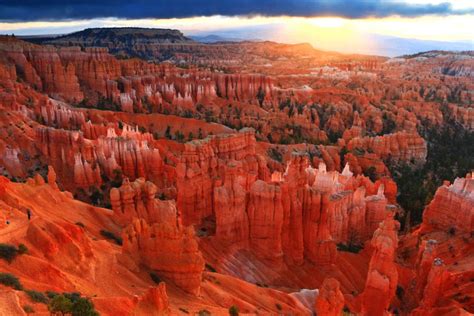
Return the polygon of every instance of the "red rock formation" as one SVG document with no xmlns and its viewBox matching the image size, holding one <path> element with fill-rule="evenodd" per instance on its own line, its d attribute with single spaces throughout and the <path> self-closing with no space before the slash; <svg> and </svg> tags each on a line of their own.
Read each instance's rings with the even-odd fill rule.
<svg viewBox="0 0 474 316">
<path fill-rule="evenodd" d="M 59 177 L 67 188 L 71 188 L 71 179 L 74 187 L 88 188 L 92 186 L 100 186 L 102 182 L 102 175 L 106 175 L 110 179 L 116 177 L 116 170 L 120 171 L 126 176 L 134 179 L 147 176 L 148 179 L 158 182 L 158 178 L 162 173 L 163 162 L 158 149 L 149 147 L 148 142 L 152 139 L 150 134 L 142 134 L 125 125 L 120 136 L 116 135 L 113 129 L 108 129 L 107 136 L 101 136 L 97 139 L 93 140 L 86 139 L 81 132 L 58 130 L 51 128 L 39 128 L 35 131 L 38 142 L 38 146 L 43 154 L 49 158 L 50 163 L 58 173 Z"/>
<path fill-rule="evenodd" d="M 216 223 L 216 237 L 222 240 L 233 242 L 247 241 L 249 237 L 249 221 L 246 209 L 246 198 L 245 183 L 240 183 L 244 178 L 238 175 L 238 171 L 241 166 L 237 163 L 227 165 L 226 175 L 224 184 L 214 188 L 213 201 L 213 205 L 215 213 Z"/>
<path fill-rule="evenodd" d="M 284 208 L 284 229 L 282 232 L 282 241 L 283 249 L 285 253 L 287 261 L 296 264 L 303 264 L 304 245 L 302 228 L 303 212 L 302 205 L 305 186 L 308 182 L 308 178 L 306 170 L 309 165 L 308 157 L 304 155 L 293 154 L 291 159 L 288 164 L 284 175 L 283 176 L 284 181 L 280 184 L 284 198 L 282 200 Z"/>
<path fill-rule="evenodd" d="M 2 163 L 3 161 L 2 165 L 12 176 L 16 177 L 20 177 L 25 176 L 24 168 L 23 167 L 18 156 L 20 151 L 16 148 L 14 148 L 6 147 L 2 158 L 1 156 Z"/>
<path fill-rule="evenodd" d="M 279 185 L 272 184 L 268 184 L 258 179 L 252 186 L 250 190 L 248 207 L 248 211 L 250 234 L 250 244 L 256 253 L 264 258 L 277 260 L 281 259 L 283 253 L 281 237 L 283 225 L 284 215 L 282 190 Z"/>
<path fill-rule="evenodd" d="M 371 242 L 371 245 L 374 249 L 369 266 L 366 285 L 362 297 L 362 312 L 365 315 L 383 315 L 387 312 L 391 302 L 395 294 L 398 282 L 398 274 L 395 262 L 395 254 L 398 242 L 397 232 L 400 224 L 391 217 L 389 217 L 383 221 L 375 232 Z"/>
<path fill-rule="evenodd" d="M 149 224 L 143 219 L 136 219 L 123 231 L 123 252 L 130 255 L 149 268 L 155 271 L 161 276 L 169 280 L 185 291 L 195 295 L 199 294 L 202 273 L 204 269 L 204 261 L 201 254 L 198 249 L 198 245 L 194 236 L 194 229 L 190 226 L 184 229 L 176 218 L 172 221 Z"/>
<path fill-rule="evenodd" d="M 331 235 L 328 224 L 329 211 L 328 208 L 322 205 L 328 202 L 328 195 L 319 191 L 315 188 L 308 188 L 305 192 L 303 204 L 303 223 L 304 251 L 305 257 L 312 262 L 319 265 L 325 265 L 333 263 L 335 261 L 337 254 L 336 243 Z"/>
<path fill-rule="evenodd" d="M 117 222 L 124 226 L 130 224 L 134 218 L 139 218 L 144 219 L 147 223 L 152 224 L 158 222 L 167 222 L 176 217 L 177 212 L 173 201 L 162 201 L 155 198 L 157 191 L 156 185 L 149 181 L 145 181 L 142 177 L 132 183 L 126 178 L 120 188 L 112 188 L 110 192 L 110 200 Z"/>
<path fill-rule="evenodd" d="M 471 232 L 474 228 L 474 180 L 471 174 L 467 174 L 465 178 L 457 178 L 453 184 L 446 183 L 437 190 L 433 199 L 423 213 L 423 228 L 428 231 L 432 228 L 447 231 L 451 229 L 462 232 Z"/>
<path fill-rule="evenodd" d="M 448 106 L 450 110 L 449 116 L 453 118 L 453 119 L 461 124 L 467 129 L 474 130 L 474 111 L 472 107 L 463 107 L 453 104 L 449 104 Z"/>
<path fill-rule="evenodd" d="M 412 315 L 425 315 L 430 314 L 430 311 L 434 309 L 434 307 L 438 301 L 443 296 L 443 292 L 449 288 L 447 280 L 449 279 L 449 275 L 443 262 L 440 258 L 435 258 L 432 263 L 432 266 L 429 273 L 427 280 L 427 284 L 425 288 L 424 287 L 423 298 L 419 307 L 413 311 Z"/>
<path fill-rule="evenodd" d="M 315 306 L 315 310 L 318 315 L 336 316 L 341 315 L 344 305 L 344 297 L 339 287 L 339 283 L 336 279 L 330 278 L 324 279 L 324 281 L 319 290 L 319 294 L 316 298 Z"/>
<path fill-rule="evenodd" d="M 375 153 L 379 157 L 386 159 L 390 159 L 394 161 L 403 161 L 408 162 L 413 159 L 414 161 L 423 163 L 425 161 L 427 153 L 427 146 L 425 141 L 417 134 L 412 134 L 404 132 L 398 132 L 398 133 L 381 136 L 373 137 L 353 138 L 347 145 L 348 150 L 353 150 L 358 148 Z"/>
<path fill-rule="evenodd" d="M 48 183 L 53 189 L 58 190 L 59 190 L 56 180 L 56 173 L 53 167 L 52 166 L 48 166 L 48 172 L 47 177 Z"/>
<path fill-rule="evenodd" d="M 121 73 L 120 66 L 117 60 L 107 53 L 107 50 L 103 48 L 88 48 L 83 51 L 78 47 L 71 47 L 67 48 L 61 48 L 59 51 L 59 55 L 63 61 L 74 65 L 79 80 L 85 87 L 98 92 L 103 96 L 110 97 L 112 94 L 117 92 L 109 90 L 111 86 L 107 80 L 119 77 Z"/>
<path fill-rule="evenodd" d="M 215 186 L 226 182 L 226 170 L 237 169 L 229 174 L 231 178 L 238 174 L 243 176 L 242 183 L 247 191 L 256 178 L 268 179 L 270 175 L 262 161 L 255 153 L 255 136 L 252 130 L 243 130 L 233 135 L 222 135 L 215 137 L 210 137 L 200 141 L 193 141 L 185 144 L 180 160 L 176 166 L 177 182 L 177 206 L 183 217 L 183 224 L 189 224 L 200 223 L 203 218 L 210 216 L 214 213 L 212 194 Z M 226 163 L 236 164 L 227 168 Z M 222 180 L 218 183 L 214 180 L 218 177 Z"/>
<path fill-rule="evenodd" d="M 142 296 L 138 298 L 138 302 L 135 308 L 132 313 L 132 315 L 152 315 L 161 316 L 170 315 L 171 311 L 169 307 L 169 300 L 168 296 L 166 292 L 166 285 L 163 281 L 155 287 L 150 287 Z"/>
<path fill-rule="evenodd" d="M 51 222 L 41 218 L 37 218 L 29 224 L 26 234 L 28 241 L 41 251 L 48 261 L 52 261 L 56 264 L 66 269 L 74 270 L 88 275 L 93 273 L 93 267 L 90 266 L 90 260 L 93 255 L 90 243 L 83 231 L 79 226 L 65 222 Z M 33 216 L 35 216 L 35 210 L 33 210 Z"/>
<path fill-rule="evenodd" d="M 28 82 L 54 97 L 58 97 L 73 102 L 80 102 L 83 98 L 83 94 L 80 88 L 76 75 L 75 69 L 73 65 L 68 63 L 63 64 L 55 48 L 33 45 L 18 41 L 11 45 L 2 47 L 3 53 L 14 60 L 23 72 L 26 80 Z"/>
<path fill-rule="evenodd" d="M 81 154 L 77 153 L 74 158 L 75 158 L 74 169 L 74 182 L 77 187 L 84 188 L 88 188 L 92 186 L 99 185 L 102 183 L 100 168 L 98 165 L 94 169 L 87 160 L 83 161 Z"/>
</svg>

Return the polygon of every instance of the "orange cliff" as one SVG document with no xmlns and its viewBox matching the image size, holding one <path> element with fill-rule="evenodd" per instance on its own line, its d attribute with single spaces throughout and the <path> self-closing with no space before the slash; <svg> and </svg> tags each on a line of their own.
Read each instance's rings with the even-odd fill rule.
<svg viewBox="0 0 474 316">
<path fill-rule="evenodd" d="M 122 111 L 131 112 L 146 110 L 143 100 L 156 109 L 162 106 L 168 108 L 191 109 L 198 102 L 214 99 L 218 97 L 233 101 L 246 102 L 258 102 L 257 95 L 260 91 L 267 101 L 272 99 L 273 84 L 270 78 L 262 75 L 244 74 L 231 74 L 213 73 L 191 69 L 184 75 L 182 70 L 168 64 L 157 65 L 136 59 L 128 60 L 118 60 L 104 48 L 93 47 L 82 49 L 78 47 L 65 47 L 57 49 L 51 46 L 41 46 L 28 43 L 16 39 L 1 37 L 0 49 L 9 60 L 16 65 L 25 81 L 48 95 L 73 103 L 101 102 L 101 99 L 107 99 L 117 104 Z"/>
<path fill-rule="evenodd" d="M 133 266 L 136 270 L 142 264 L 155 271 L 160 275 L 168 279 L 187 292 L 197 295 L 199 291 L 204 264 L 192 227 L 184 227 L 181 223 L 181 219 L 176 209 L 174 202 L 155 199 L 156 187 L 152 182 L 146 182 L 141 178 L 131 183 L 126 178 L 120 188 L 111 190 L 111 202 L 117 221 L 126 227 L 123 231 L 123 252 L 132 262 L 136 261 Z"/>
<path fill-rule="evenodd" d="M 59 191 L 54 181 L 54 171 L 51 167 L 47 185 L 39 174 L 25 183 L 13 183 L 0 176 L 0 205 L 3 210 L 11 210 L 8 215 L 9 225 L 2 226 L 0 230 L 0 242 L 13 245 L 24 244 L 28 249 L 27 253 L 17 257 L 10 264 L 0 259 L 0 270 L 17 276 L 25 288 L 42 292 L 46 291 L 65 292 L 75 291 L 89 297 L 96 296 L 92 300 L 97 310 L 104 315 L 114 315 L 131 312 L 140 300 L 134 301 L 134 294 L 141 296 L 147 287 L 152 286 L 151 282 L 144 282 L 135 276 L 129 275 L 128 270 L 119 264 L 111 264 L 110 260 L 120 253 L 120 248 L 111 244 L 100 237 L 99 231 L 105 226 L 114 227 L 113 217 L 109 210 L 96 208 L 73 199 L 70 193 Z M 1 287 L 0 300 L 6 304 L 0 304 L 0 313 L 11 315 L 24 315 L 22 306 L 31 305 L 37 313 L 48 313 L 46 305 L 32 301 L 22 291 Z M 130 282 L 137 284 L 136 293 L 125 290 Z M 163 296 L 162 300 L 166 301 L 166 292 L 156 292 L 156 298 Z M 25 209 L 31 209 L 32 217 L 29 221 Z"/>
<path fill-rule="evenodd" d="M 446 183 L 437 190 L 433 199 L 426 208 L 423 214 L 423 219 L 422 230 L 449 230 L 458 231 L 462 233 L 472 232 L 474 228 L 474 180 L 470 173 L 464 178 L 457 178 L 452 184 Z"/>
<path fill-rule="evenodd" d="M 234 135 L 220 135 L 207 138 L 203 140 L 189 142 L 185 144 L 176 167 L 177 181 L 177 206 L 182 214 L 184 224 L 198 223 L 204 218 L 213 214 L 212 199 L 212 194 L 214 187 L 225 181 L 227 164 L 236 164 L 230 167 L 243 177 L 242 181 L 246 189 L 258 176 L 268 180 L 269 174 L 264 158 L 255 153 L 256 140 L 254 132 L 249 129 L 245 129 Z"/>
<path fill-rule="evenodd" d="M 322 284 L 315 302 L 315 309 L 318 315 L 336 316 L 341 315 L 344 307 L 344 297 L 339 287 L 339 282 L 335 279 L 329 278 L 324 280 L 323 284 Z"/>
<path fill-rule="evenodd" d="M 306 315 L 307 311 L 298 301 L 286 293 L 271 289 L 262 288 L 231 277 L 215 273 L 203 272 L 204 262 L 198 248 L 193 229 L 181 226 L 174 207 L 161 208 L 159 212 L 166 212 L 156 223 L 149 224 L 143 219 L 136 219 L 123 231 L 124 243 L 122 247 L 104 239 L 100 232 L 105 229 L 116 231 L 116 214 L 108 210 L 94 207 L 73 199 L 70 193 L 59 191 L 53 183 L 53 170 L 51 167 L 48 184 L 39 175 L 23 184 L 11 182 L 0 176 L 0 204 L 3 209 L 12 209 L 9 216 L 10 224 L 0 228 L 0 242 L 16 245 L 24 243 L 29 252 L 18 256 L 10 263 L 0 259 L 0 271 L 16 275 L 25 288 L 38 291 L 75 292 L 90 298 L 101 315 L 174 315 L 185 308 L 192 314 L 205 309 L 216 315 L 226 313 L 231 305 L 238 305 L 242 312 L 251 313 L 258 308 L 270 314 L 278 312 L 279 308 L 292 313 Z M 0 313 L 11 315 L 25 315 L 21 306 L 30 305 L 39 313 L 48 313 L 46 305 L 32 301 L 21 291 L 2 286 L 0 293 Z M 148 269 L 155 270 L 167 283 L 154 284 L 148 273 Z M 33 217 L 29 222 L 24 209 L 31 208 Z M 147 268 L 139 267 L 141 261 Z M 194 296 L 200 290 L 200 297 Z M 32 201 L 31 195 L 38 197 Z"/>
<path fill-rule="evenodd" d="M 437 315 L 473 313 L 472 296 L 472 268 L 474 246 L 472 239 L 472 218 L 474 214 L 474 201 L 473 197 L 474 189 L 472 176 L 469 172 L 465 178 L 457 178 L 451 185 L 448 180 L 437 190 L 432 200 L 426 207 L 423 214 L 423 222 L 418 228 L 407 234 L 400 236 L 397 261 L 403 262 L 403 267 L 399 266 L 399 283 L 397 287 L 397 295 L 399 302 L 392 300 L 393 304 L 410 315 Z"/>
<path fill-rule="evenodd" d="M 390 159 L 395 162 L 403 161 L 408 162 L 412 160 L 418 163 L 424 163 L 427 155 L 427 145 L 425 140 L 415 133 L 397 132 L 397 133 L 374 137 L 353 138 L 347 145 L 348 149 L 351 150 L 358 148 L 368 151 L 375 154 L 379 157 L 385 159 Z"/>
<path fill-rule="evenodd" d="M 128 132 L 128 126 L 124 126 L 119 138 L 113 128 L 109 128 L 107 135 L 94 140 L 86 139 L 81 131 L 71 131 L 40 127 L 36 129 L 36 137 L 40 150 L 49 160 L 51 165 L 57 170 L 62 181 L 67 188 L 79 187 L 86 188 L 93 186 L 100 186 L 103 173 L 110 179 L 114 178 L 116 170 L 121 171 L 123 175 L 134 179 L 147 175 L 151 179 L 156 179 L 161 171 L 162 161 L 158 150 L 149 146 L 150 137 L 145 137 Z"/>
<path fill-rule="evenodd" d="M 373 253 L 370 261 L 366 285 L 364 291 L 361 295 L 361 310 L 364 315 L 383 315 L 388 314 L 390 305 L 392 300 L 395 296 L 398 282 L 398 273 L 395 261 L 395 256 L 398 243 L 398 238 L 397 233 L 399 229 L 399 223 L 390 216 L 381 223 L 379 227 L 375 232 L 371 242 L 371 247 L 373 247 Z"/>
<path fill-rule="evenodd" d="M 187 292 L 198 295 L 199 293 L 202 275 L 204 268 L 204 261 L 201 254 L 198 249 L 198 245 L 194 235 L 194 231 L 192 227 L 183 227 L 176 222 L 176 218 L 172 221 L 156 223 L 150 225 L 143 219 L 137 219 L 130 224 L 123 232 L 124 239 L 123 252 L 138 261 L 137 266 L 141 263 L 155 271 L 166 280 L 170 280 L 180 288 Z"/>
<path fill-rule="evenodd" d="M 427 156 L 427 142 L 416 131 L 440 127 L 449 120 L 472 130 L 472 82 L 464 60 L 452 64 L 437 59 L 390 61 L 332 56 L 333 61 L 293 59 L 295 52 L 284 51 L 285 58 L 273 58 L 273 67 L 263 67 L 254 59 L 228 69 L 231 74 L 209 69 L 149 63 L 137 59 L 119 60 L 101 48 L 57 48 L 27 44 L 16 39 L 0 37 L 0 172 L 25 184 L 0 179 L 0 209 L 12 209 L 12 213 L 0 213 L 0 243 L 26 244 L 30 251 L 8 264 L 0 259 L 0 270 L 16 274 L 27 289 L 78 292 L 90 297 L 102 315 L 178 314 L 181 308 L 193 315 L 205 309 L 216 315 L 226 314 L 233 304 L 246 314 L 339 314 L 343 308 L 369 315 L 393 313 L 427 315 L 472 312 L 473 213 L 472 174 L 441 186 L 425 210 L 422 226 L 397 237 L 398 223 L 391 218 L 400 210 L 396 203 L 397 187 L 388 170 L 391 163 L 423 165 Z M 29 303 L 40 313 L 47 313 L 45 306 L 31 302 L 23 292 L 2 287 L 0 293 L 0 313 L 22 314 L 21 306 Z M 257 61 L 276 55 L 278 43 L 232 45 L 237 51 L 256 48 Z M 104 230 L 124 238 L 122 247 L 104 239 Z M 110 207 L 112 211 L 73 200 L 72 194 L 61 189 L 69 190 L 81 199 Z M 453 67 L 454 76 L 438 73 L 440 67 Z M 167 283 L 156 284 L 149 278 L 152 271 Z M 306 72 L 308 62 L 322 68 L 320 72 Z M 26 220 L 25 208 L 33 209 L 33 220 Z M 340 250 L 365 247 L 359 254 Z M 214 54 L 215 64 L 226 63 L 219 54 Z M 416 80 L 409 79 L 406 71 L 417 71 Z M 221 47 L 229 57 L 243 58 Z"/>
<path fill-rule="evenodd" d="M 74 65 L 67 63 L 63 64 L 57 51 L 54 47 L 42 47 L 11 39 L 9 42 L 1 41 L 0 49 L 6 57 L 10 58 L 15 63 L 27 82 L 33 86 L 53 96 L 59 97 L 72 102 L 80 102 L 83 98 L 83 94 L 80 88 Z"/>
<path fill-rule="evenodd" d="M 335 261 L 336 252 L 336 243 L 363 242 L 371 237 L 378 225 L 391 211 L 391 207 L 384 195 L 384 186 L 379 183 L 375 186 L 367 177 L 353 175 L 347 166 L 341 174 L 336 171 L 327 172 L 325 164 L 321 162 L 318 169 L 313 169 L 304 155 L 293 155 L 284 174 L 276 172 L 270 177 L 268 168 L 261 163 L 263 158 L 255 153 L 255 140 L 253 132 L 249 130 L 242 130 L 239 134 L 210 138 L 185 144 L 185 151 L 177 167 L 177 207 L 185 224 L 204 225 L 208 219 L 215 221 L 215 239 L 225 243 L 234 243 L 235 247 L 250 248 L 259 256 L 271 260 L 285 259 L 289 263 L 302 264 L 305 257 L 316 263 L 330 264 Z"/>
<path fill-rule="evenodd" d="M 157 187 L 151 181 L 146 181 L 142 178 L 137 179 L 131 184 L 127 177 L 123 182 L 120 188 L 112 188 L 110 191 L 110 200 L 117 222 L 124 226 L 132 222 L 134 218 L 141 218 L 150 224 L 154 223 L 167 221 L 172 218 L 176 217 L 176 207 L 172 201 L 162 201 L 155 198 L 157 191 Z"/>
<path fill-rule="evenodd" d="M 412 303 L 418 308 L 413 310 L 413 315 L 438 315 L 448 313 L 474 312 L 472 304 L 459 305 L 464 302 L 472 302 L 472 268 L 474 246 L 472 242 L 472 236 L 474 213 L 474 180 L 469 172 L 465 178 L 458 178 L 451 184 L 447 182 L 437 190 L 433 199 L 425 209 L 423 216 L 423 222 L 419 231 L 414 237 L 418 237 L 421 243 L 414 267 L 417 275 L 415 292 L 413 295 L 419 300 L 419 304 Z"/>
</svg>

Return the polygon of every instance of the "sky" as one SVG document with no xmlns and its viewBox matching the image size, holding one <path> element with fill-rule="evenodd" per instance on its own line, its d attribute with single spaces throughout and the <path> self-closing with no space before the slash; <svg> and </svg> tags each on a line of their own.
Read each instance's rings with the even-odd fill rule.
<svg viewBox="0 0 474 316">
<path fill-rule="evenodd" d="M 281 42 L 308 42 L 321 49 L 344 51 L 352 49 L 359 53 L 375 45 L 380 45 L 381 39 L 385 43 L 392 37 L 430 41 L 463 42 L 468 49 L 474 49 L 474 0 L 329 0 L 140 0 L 136 1 L 126 0 L 47 0 L 18 0 L 12 1 L 0 0 L 0 33 L 21 35 L 44 34 L 62 34 L 80 30 L 90 27 L 112 27 L 127 26 L 173 28 L 181 30 L 187 35 L 202 35 L 215 33 L 232 37 L 263 39 L 269 39 Z"/>
</svg>

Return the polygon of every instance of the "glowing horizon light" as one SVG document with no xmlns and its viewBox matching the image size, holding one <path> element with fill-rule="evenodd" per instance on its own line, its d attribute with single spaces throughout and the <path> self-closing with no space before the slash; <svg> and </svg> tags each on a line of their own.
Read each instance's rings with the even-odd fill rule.
<svg viewBox="0 0 474 316">
<path fill-rule="evenodd" d="M 250 16 L 246 17 L 221 15 L 163 19 L 133 19 L 101 18 L 89 20 L 20 22 L 0 22 L 0 34 L 31 35 L 41 35 L 64 34 L 70 33 L 93 27 L 144 27 L 177 29 L 181 31 L 187 36 L 200 36 L 214 34 L 224 38 L 251 39 L 259 39 L 291 44 L 300 43 L 308 43 L 317 49 L 347 53 L 398 55 L 417 50 L 436 49 L 474 50 L 474 14 L 464 15 L 409 17 L 391 16 L 380 18 L 371 17 L 352 19 L 336 16 L 312 17 L 272 16 Z M 390 42 L 396 42 L 404 39 L 417 40 L 411 43 L 390 46 Z M 448 47 L 449 42 L 454 42 L 452 48 Z M 419 40 L 426 42 L 415 42 Z M 399 52 L 394 52 L 399 48 Z"/>
<path fill-rule="evenodd" d="M 346 20 L 342 18 L 338 17 L 318 17 L 316 18 L 311 18 L 310 23 L 315 26 L 323 28 L 337 28 L 342 27 L 346 24 Z"/>
</svg>

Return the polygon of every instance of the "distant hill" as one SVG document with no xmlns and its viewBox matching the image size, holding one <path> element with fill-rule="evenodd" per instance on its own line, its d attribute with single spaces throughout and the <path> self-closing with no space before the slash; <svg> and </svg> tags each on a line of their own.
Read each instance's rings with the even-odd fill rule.
<svg viewBox="0 0 474 316">
<path fill-rule="evenodd" d="M 399 57 L 411 59 L 412 58 L 420 58 L 418 57 L 430 58 L 444 56 L 444 57 L 461 58 L 465 56 L 469 56 L 474 57 L 474 50 L 458 51 L 435 50 L 430 50 L 432 51 L 427 51 L 415 53 L 416 54 L 406 55 L 401 56 Z"/>
<path fill-rule="evenodd" d="M 179 64 L 195 64 L 210 65 L 224 56 L 228 59 L 248 62 L 256 58 L 260 59 L 272 56 L 277 59 L 280 57 L 289 58 L 302 55 L 306 56 L 321 57 L 321 55 L 331 55 L 335 53 L 315 50 L 310 44 L 282 44 L 274 42 L 217 35 L 197 35 L 193 38 L 185 36 L 181 31 L 168 29 L 131 28 L 90 28 L 85 30 L 63 35 L 29 36 L 23 36 L 22 39 L 37 44 L 45 44 L 57 46 L 106 47 L 110 53 L 120 58 L 132 58 L 136 57 L 150 61 L 157 62 L 167 61 Z"/>
<path fill-rule="evenodd" d="M 237 27 L 223 30 L 213 30 L 208 33 L 202 33 L 198 34 L 201 38 L 209 34 L 215 36 L 225 38 L 238 38 L 241 40 L 250 40 L 256 38 L 263 40 L 275 41 L 281 43 L 294 43 L 304 41 L 308 42 L 317 49 L 328 51 L 335 51 L 348 54 L 354 54 L 375 55 L 393 57 L 427 51 L 438 50 L 461 51 L 474 50 L 474 41 L 446 41 L 424 40 L 366 33 L 358 33 L 354 32 L 354 36 L 347 38 L 343 41 L 339 41 L 333 38 L 321 36 L 317 33 L 312 34 L 310 38 L 298 38 L 289 33 L 280 31 L 286 26 L 277 24 L 275 25 L 264 25 Z"/>
<path fill-rule="evenodd" d="M 127 27 L 125 28 L 91 28 L 69 34 L 57 36 L 37 36 L 23 37 L 23 39 L 39 44 L 48 44 L 58 46 L 104 47 L 108 48 L 111 53 L 120 57 L 137 57 L 147 59 L 164 60 L 168 58 L 166 51 L 162 49 L 163 45 L 186 44 L 198 44 L 193 40 L 185 36 L 180 30 L 166 29 L 144 28 Z"/>
<path fill-rule="evenodd" d="M 213 34 L 208 34 L 210 35 L 193 35 L 189 36 L 189 37 L 198 42 L 205 43 L 211 43 L 228 42 L 232 42 L 253 41 L 260 41 L 257 39 L 246 39 L 234 37 L 230 37 Z"/>
<path fill-rule="evenodd" d="M 182 31 L 170 29 L 143 28 L 127 27 L 125 28 L 91 28 L 76 32 L 60 36 L 47 40 L 48 43 L 58 44 L 65 43 L 69 45 L 71 43 L 75 43 L 83 45 L 92 44 L 96 46 L 109 46 L 112 42 L 115 46 L 120 43 L 136 44 L 137 43 L 145 44 L 164 43 L 191 43 L 195 41 L 183 35 Z"/>
</svg>

